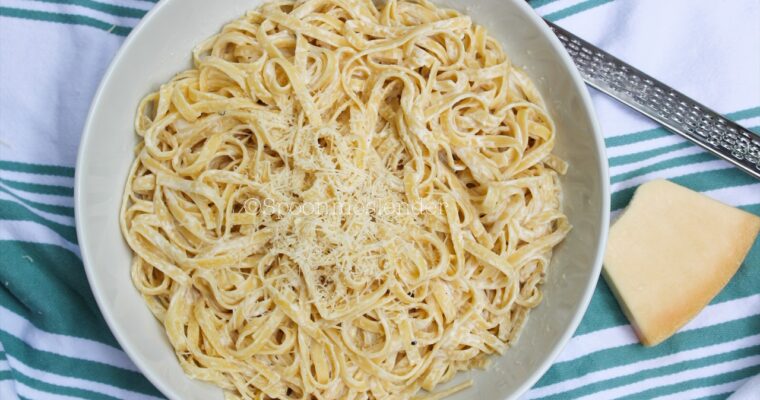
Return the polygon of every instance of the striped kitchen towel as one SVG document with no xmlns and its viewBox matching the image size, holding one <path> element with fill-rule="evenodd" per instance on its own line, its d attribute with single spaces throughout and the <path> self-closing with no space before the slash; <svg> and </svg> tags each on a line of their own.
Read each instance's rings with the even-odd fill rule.
<svg viewBox="0 0 760 400">
<path fill-rule="evenodd" d="M 163 397 L 138 371 L 112 337 L 97 308 L 83 272 L 73 221 L 73 175 L 79 136 L 92 97 L 104 71 L 127 34 L 154 2 L 145 0 L 0 0 L 0 247 L 0 399 L 154 399 Z M 751 376 L 760 373 L 760 242 L 756 243 L 736 277 L 698 317 L 674 337 L 653 349 L 640 346 L 604 281 L 600 281 L 587 312 L 577 332 L 551 369 L 524 397 L 528 399 L 612 398 L 725 398 Z M 760 120 L 760 0 L 532 0 L 537 12 L 757 132 Z M 760 216 L 760 183 L 603 95 L 591 93 L 604 131 L 611 173 L 613 213 L 625 207 L 637 185 L 654 178 L 667 178 Z"/>
</svg>

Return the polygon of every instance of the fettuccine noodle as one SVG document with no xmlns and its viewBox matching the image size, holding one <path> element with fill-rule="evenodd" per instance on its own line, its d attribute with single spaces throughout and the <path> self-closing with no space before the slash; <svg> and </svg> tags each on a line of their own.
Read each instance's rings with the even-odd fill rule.
<svg viewBox="0 0 760 400">
<path fill-rule="evenodd" d="M 489 354 L 505 352 L 517 338 L 529 310 L 541 302 L 541 287 L 553 249 L 571 228 L 560 206 L 561 191 L 558 177 L 568 166 L 552 154 L 556 128 L 528 75 L 512 65 L 498 43 L 467 17 L 424 1 L 390 0 L 380 8 L 368 0 L 288 0 L 268 3 L 229 24 L 193 51 L 194 68 L 181 73 L 140 102 L 135 128 L 141 139 L 126 187 L 120 218 L 123 234 L 134 253 L 132 280 L 165 330 L 187 375 L 219 385 L 230 399 L 408 399 L 451 379 L 457 372 L 487 365 Z M 426 394 L 436 399 L 467 387 L 469 381 L 444 392 Z"/>
</svg>

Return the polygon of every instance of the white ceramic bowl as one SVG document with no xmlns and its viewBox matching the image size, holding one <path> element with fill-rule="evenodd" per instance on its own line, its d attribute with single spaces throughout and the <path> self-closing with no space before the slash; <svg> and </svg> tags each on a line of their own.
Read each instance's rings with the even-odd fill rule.
<svg viewBox="0 0 760 400">
<path fill-rule="evenodd" d="M 227 22 L 256 7 L 262 0 L 164 0 L 157 5 L 132 32 L 113 61 L 94 99 L 81 141 L 76 172 L 75 194 L 77 231 L 82 256 L 90 284 L 104 317 L 120 344 L 148 379 L 171 399 L 194 400 L 222 399 L 222 392 L 215 387 L 186 377 L 178 364 L 162 327 L 154 318 L 132 284 L 129 273 L 132 254 L 121 236 L 118 223 L 119 205 L 136 141 L 133 129 L 133 119 L 139 99 L 190 65 L 191 48 L 216 32 Z M 515 64 L 523 66 L 539 86 L 558 125 L 557 154 L 570 163 L 569 173 L 563 178 L 564 208 L 574 228 L 555 253 L 544 288 L 545 296 L 541 305 L 531 312 L 518 344 L 501 357 L 497 357 L 489 370 L 466 373 L 476 381 L 473 387 L 456 395 L 452 399 L 498 400 L 517 397 L 531 387 L 548 368 L 576 328 L 587 306 L 599 275 L 609 218 L 607 165 L 601 133 L 596 123 L 588 94 L 573 64 L 549 29 L 522 0 L 441 0 L 436 3 L 463 11 L 500 41 Z M 466 378 L 461 373 L 454 382 Z"/>
</svg>

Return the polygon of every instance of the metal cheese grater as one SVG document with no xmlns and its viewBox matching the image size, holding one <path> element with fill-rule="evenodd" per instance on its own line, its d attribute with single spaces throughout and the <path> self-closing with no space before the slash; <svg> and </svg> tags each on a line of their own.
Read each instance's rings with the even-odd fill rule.
<svg viewBox="0 0 760 400">
<path fill-rule="evenodd" d="M 734 165 L 755 178 L 760 179 L 760 136 L 752 132 L 635 68 L 554 24 L 546 21 L 557 36 L 575 63 L 586 83 L 609 95 L 661 124 L 669 130 L 682 136 Z"/>
</svg>

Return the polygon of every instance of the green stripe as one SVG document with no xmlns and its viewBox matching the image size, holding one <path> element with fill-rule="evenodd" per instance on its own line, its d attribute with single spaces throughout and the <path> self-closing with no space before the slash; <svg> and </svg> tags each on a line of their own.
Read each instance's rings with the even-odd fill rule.
<svg viewBox="0 0 760 400">
<path fill-rule="evenodd" d="M 20 360 L 30 367 L 69 377 L 103 383 L 140 393 L 157 396 L 162 396 L 140 373 L 96 362 L 67 357 L 44 351 L 36 350 L 21 340 L 5 332 L 0 325 L 0 338 L 7 353 L 15 358 Z"/>
<path fill-rule="evenodd" d="M 0 7 L 0 16 L 17 18 L 74 25 L 88 26 L 121 36 L 127 36 L 132 29 L 129 27 L 114 25 L 91 17 L 72 14 L 54 13 L 32 10 L 28 10 L 6 7 Z"/>
<path fill-rule="evenodd" d="M 550 4 L 558 0 L 530 0 L 529 3 L 534 9 L 537 8 Z"/>
<path fill-rule="evenodd" d="M 15 241 L 0 241 L 0 282 L 5 283 L 0 288 L 0 305 L 22 316 L 39 329 L 48 332 L 92 340 L 118 348 L 118 344 L 111 334 L 98 309 L 88 284 L 81 261 L 75 254 L 63 248 L 54 245 Z M 129 271 L 124 271 L 121 278 L 129 280 Z M 77 315 L 76 320 L 72 319 L 71 315 Z"/>
<path fill-rule="evenodd" d="M 754 346 L 691 360 L 679 362 L 670 365 L 643 370 L 627 375 L 596 382 L 568 391 L 544 397 L 542 398 L 547 399 L 557 400 L 565 398 L 576 398 L 591 395 L 609 389 L 637 383 L 647 379 L 673 374 L 684 371 L 704 367 L 708 367 L 720 363 L 756 355 L 760 353 L 760 345 Z"/>
<path fill-rule="evenodd" d="M 720 343 L 724 343 L 743 338 L 760 332 L 760 315 L 744 318 L 715 325 L 677 333 L 670 339 L 653 348 L 647 348 L 637 343 L 598 351 L 594 352 L 573 360 L 555 363 L 534 387 L 542 387 L 578 377 L 579 375 L 643 361 L 650 360 L 685 351 Z"/>
<path fill-rule="evenodd" d="M 731 390 L 723 393 L 704 397 L 695 400 L 724 400 L 728 398 L 731 394 Z"/>
<path fill-rule="evenodd" d="M 613 167 L 646 160 L 662 155 L 688 148 L 697 148 L 697 146 L 689 142 L 682 142 L 677 144 L 629 154 L 623 156 L 613 157 L 609 159 L 609 164 Z M 643 175 L 647 171 L 655 171 L 680 165 L 671 163 L 672 160 L 665 160 L 654 165 L 662 164 L 664 167 L 654 168 L 651 166 L 642 167 L 625 174 L 631 175 L 627 178 L 619 178 L 620 175 L 613 176 L 612 183 L 622 181 L 637 176 Z M 720 159 L 710 153 L 703 153 L 710 156 L 693 157 L 696 155 L 689 156 L 694 158 L 694 162 L 684 162 L 683 165 Z M 756 132 L 760 132 L 760 126 L 749 127 L 749 129 Z"/>
<path fill-rule="evenodd" d="M 65 239 L 73 244 L 77 244 L 76 229 L 72 226 L 65 225 L 49 220 L 34 213 L 23 206 L 14 202 L 6 200 L 0 200 L 0 219 L 10 220 L 29 221 L 37 223 L 46 226 L 60 235 Z"/>
<path fill-rule="evenodd" d="M 693 173 L 668 179 L 673 182 L 691 189 L 700 192 L 731 187 L 737 187 L 757 183 L 757 180 L 735 168 L 728 168 L 724 169 Z M 624 208 L 630 201 L 637 187 L 630 187 L 613 193 L 611 199 L 611 208 L 613 211 Z"/>
<path fill-rule="evenodd" d="M 614 0 L 587 0 L 587 1 L 580 3 L 574 5 L 558 11 L 545 15 L 544 18 L 548 20 L 553 22 L 570 16 L 602 5 L 608 3 L 612 2 Z"/>
<path fill-rule="evenodd" d="M 753 366 L 730 372 L 703 378 L 699 378 L 660 387 L 654 388 L 648 390 L 618 399 L 618 400 L 631 399 L 650 399 L 661 396 L 682 392 L 687 390 L 723 384 L 732 382 L 753 376 L 760 373 L 760 365 Z"/>
<path fill-rule="evenodd" d="M 50 383 L 25 375 L 16 370 L 10 370 L 12 379 L 38 391 L 60 395 L 86 399 L 99 400 L 113 400 L 117 398 L 88 390 L 63 386 Z"/>
<path fill-rule="evenodd" d="M 65 186 L 22 182 L 0 178 L 0 183 L 14 189 L 26 192 L 47 195 L 63 196 L 68 197 L 73 197 L 73 188 Z"/>
<path fill-rule="evenodd" d="M 687 155 L 665 160 L 621 174 L 616 175 L 611 178 L 611 183 L 614 184 L 653 172 L 665 169 L 704 162 L 717 160 L 716 156 L 706 152 L 703 152 L 695 154 Z"/>
<path fill-rule="evenodd" d="M 653 149 L 609 158 L 609 166 L 612 167 L 628 164 L 645 160 L 651 158 L 674 151 L 694 146 L 691 142 L 685 141 L 680 143 Z"/>
<path fill-rule="evenodd" d="M 605 143 L 606 147 L 615 147 L 658 138 L 671 135 L 673 134 L 663 128 L 657 128 L 648 130 L 616 136 L 611 138 L 605 139 Z M 755 107 L 727 114 L 726 115 L 727 118 L 734 121 L 760 116 L 760 107 Z"/>
<path fill-rule="evenodd" d="M 11 371 L 7 370 L 0 372 L 0 381 L 7 380 L 11 380 L 12 378 Z"/>
<path fill-rule="evenodd" d="M 616 147 L 659 138 L 673 135 L 673 133 L 661 127 L 652 129 L 618 136 L 605 139 L 605 145 L 609 148 Z"/>
<path fill-rule="evenodd" d="M 701 150 L 700 153 L 683 156 L 665 160 L 621 174 L 616 175 L 611 178 L 611 183 L 617 183 L 653 172 L 670 168 L 710 161 L 718 160 L 717 156 L 708 153 Z M 697 146 L 688 142 L 678 144 L 612 158 L 609 159 L 610 164 L 627 164 L 653 158 L 664 154 L 671 153 L 686 148 L 697 148 Z M 760 130 L 760 126 L 756 126 L 749 129 L 756 131 Z"/>
<path fill-rule="evenodd" d="M 134 8 L 104 3 L 91 0 L 35 0 L 41 2 L 59 4 L 66 4 L 80 6 L 94 10 L 121 17 L 134 18 L 138 19 L 143 17 L 147 11 Z"/>
<path fill-rule="evenodd" d="M 738 208 L 753 214 L 760 216 L 760 204 L 753 204 L 749 205 L 739 206 Z"/>
<path fill-rule="evenodd" d="M 0 169 L 9 171 L 44 175 L 48 175 L 70 177 L 74 177 L 75 172 L 74 168 L 61 166 L 25 163 L 13 161 L 0 160 Z M 4 15 L 5 7 L 0 7 L 0 15 Z"/>
<path fill-rule="evenodd" d="M 13 197 L 24 204 L 28 206 L 37 210 L 53 214 L 71 217 L 74 217 L 74 208 L 65 206 L 53 205 L 42 203 L 37 202 L 25 199 L 6 189 L 0 186 L 0 192 L 6 193 Z"/>
</svg>

